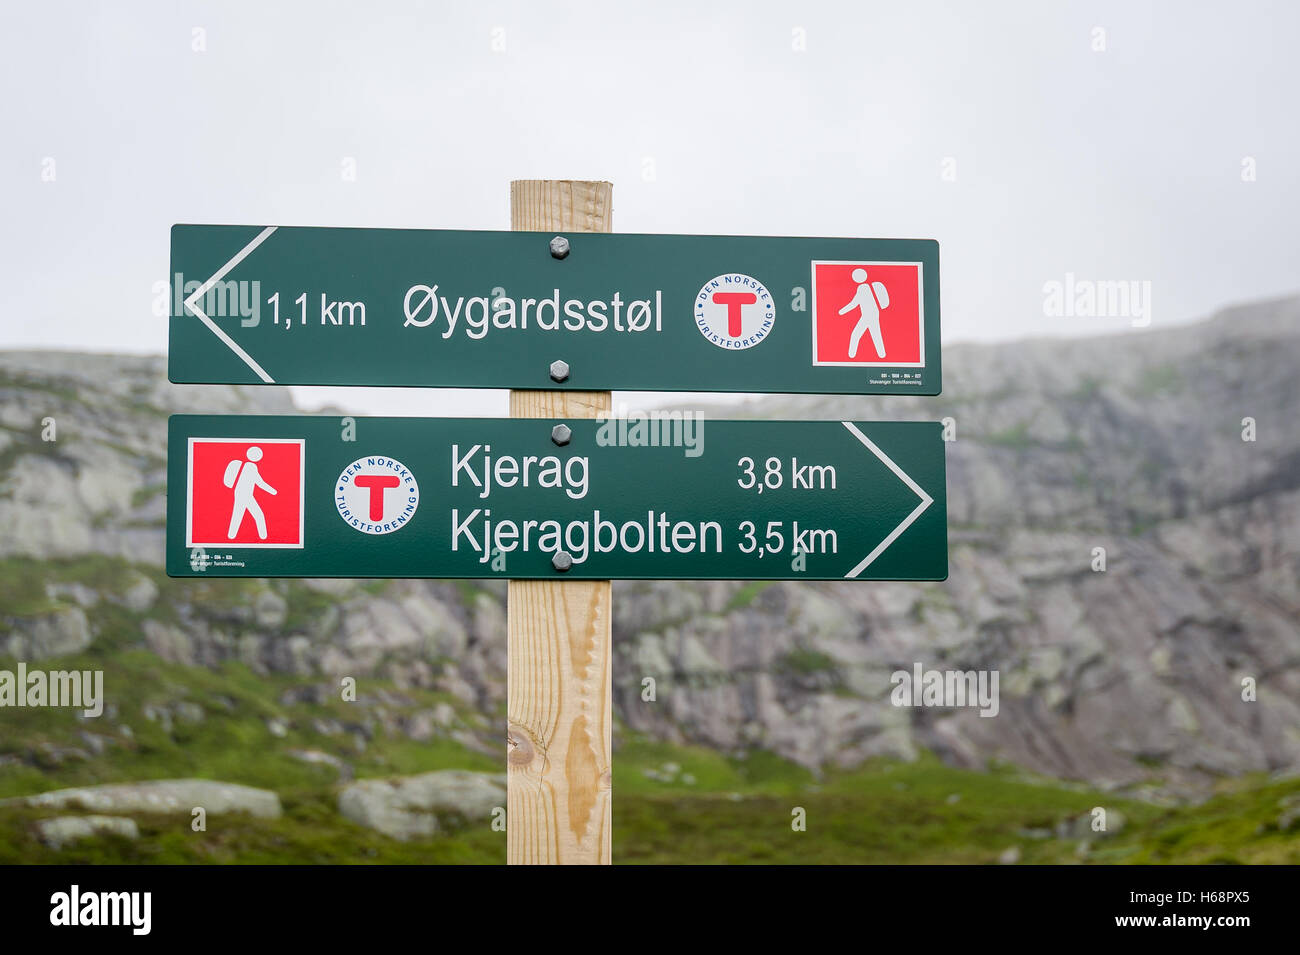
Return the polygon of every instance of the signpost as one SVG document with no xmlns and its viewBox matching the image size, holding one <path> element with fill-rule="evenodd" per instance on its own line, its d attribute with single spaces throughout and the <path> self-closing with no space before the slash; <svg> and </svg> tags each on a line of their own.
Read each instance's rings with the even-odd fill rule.
<svg viewBox="0 0 1300 955">
<path fill-rule="evenodd" d="M 607 234 L 176 225 L 170 238 L 173 286 L 168 377 L 176 383 L 250 383 L 546 389 L 938 395 L 941 389 L 938 244 L 925 240 Z"/>
<path fill-rule="evenodd" d="M 507 584 L 507 864 L 611 864 L 612 858 L 612 594 L 609 580 L 519 580 Z M 612 226 L 612 184 L 607 182 L 515 181 L 510 188 L 511 229 L 608 233 Z M 610 413 L 610 392 L 517 390 L 510 393 L 510 414 L 516 418 L 587 418 Z M 557 236 L 555 255 L 564 252 Z"/>
<path fill-rule="evenodd" d="M 498 577 L 508 579 L 508 863 L 611 862 L 611 578 L 874 580 L 945 580 L 947 573 L 944 447 L 939 423 L 709 421 L 681 412 L 611 420 L 609 390 L 939 395 L 941 388 L 938 245 L 928 240 L 610 234 L 610 183 L 520 180 L 511 184 L 512 233 L 180 224 L 172 228 L 171 382 L 512 388 L 511 419 L 173 415 L 169 423 L 166 567 L 172 576 L 277 577 Z"/>
<path fill-rule="evenodd" d="M 169 427 L 168 572 L 176 576 L 575 579 L 698 579 L 941 580 L 947 576 L 944 446 L 940 423 L 704 420 L 678 412 L 656 416 L 600 419 L 348 418 L 313 416 L 172 416 Z"/>
</svg>

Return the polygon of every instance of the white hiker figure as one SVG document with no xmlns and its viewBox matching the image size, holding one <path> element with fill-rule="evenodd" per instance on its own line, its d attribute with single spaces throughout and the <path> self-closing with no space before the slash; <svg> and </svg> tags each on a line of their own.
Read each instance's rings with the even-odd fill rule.
<svg viewBox="0 0 1300 955">
<path fill-rule="evenodd" d="M 851 335 L 848 354 L 851 359 L 856 357 L 860 339 L 869 330 L 876 353 L 881 358 L 885 358 L 885 350 L 880 329 L 880 311 L 889 306 L 889 297 L 885 286 L 880 281 L 868 282 L 867 270 L 860 267 L 854 269 L 851 275 L 854 282 L 858 283 L 858 288 L 850 301 L 839 310 L 839 315 L 844 315 L 856 308 L 860 309 L 861 316 Z"/>
<path fill-rule="evenodd" d="M 228 536 L 230 540 L 235 540 L 246 513 L 252 515 L 259 537 L 263 541 L 268 537 L 265 517 L 255 498 L 255 491 L 260 488 L 271 495 L 276 495 L 277 491 L 262 480 L 256 464 L 263 456 L 262 448 L 251 446 L 246 453 L 247 461 L 234 459 L 227 464 L 223 478 L 224 485 L 235 490 Z"/>
</svg>

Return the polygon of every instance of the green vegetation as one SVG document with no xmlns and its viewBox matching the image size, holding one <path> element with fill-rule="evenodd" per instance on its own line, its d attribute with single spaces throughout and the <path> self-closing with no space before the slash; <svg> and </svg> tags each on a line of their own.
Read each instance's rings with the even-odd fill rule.
<svg viewBox="0 0 1300 955">
<path fill-rule="evenodd" d="M 47 442 L 40 439 L 41 430 L 38 424 L 34 429 L 20 430 L 0 425 L 0 434 L 9 439 L 0 450 L 0 475 L 8 475 L 17 460 L 26 455 L 40 455 L 71 468 L 76 468 L 76 462 L 62 453 L 62 446 L 55 442 Z M 6 480 L 0 483 L 0 497 L 12 498 L 13 492 L 12 482 Z"/>
<path fill-rule="evenodd" d="M 32 616 L 50 612 L 58 608 L 60 602 L 47 596 L 47 585 L 78 583 L 103 592 L 120 592 L 129 586 L 132 570 L 130 565 L 118 559 L 98 555 L 59 561 L 40 561 L 27 558 L 0 558 L 0 617 Z M 159 571 L 149 575 L 166 580 Z"/>
<path fill-rule="evenodd" d="M 469 607 L 473 606 L 479 594 L 485 592 L 477 581 L 464 579 L 456 579 L 453 582 L 461 601 L 464 606 Z"/>
<path fill-rule="evenodd" d="M 824 652 L 801 648 L 795 648 L 776 661 L 776 666 L 779 671 L 801 676 L 809 676 L 824 673 L 836 673 L 840 667 L 835 659 Z"/>
<path fill-rule="evenodd" d="M 1022 422 L 1010 428 L 984 435 L 981 440 L 989 444 L 1021 450 L 1034 446 L 1035 442 L 1030 436 L 1028 423 Z"/>
<path fill-rule="evenodd" d="M 75 386 L 61 383 L 60 379 L 41 376 L 31 376 L 6 370 L 0 370 L 0 388 L 31 392 L 60 399 L 67 404 L 80 405 L 85 399 Z"/>
<path fill-rule="evenodd" d="M 743 757 L 727 755 L 706 747 L 677 745 L 655 741 L 636 735 L 627 735 L 615 746 L 616 794 L 615 826 L 619 824 L 618 813 L 625 800 L 638 800 L 645 796 L 650 803 L 663 800 L 690 799 L 701 795 L 736 794 L 784 796 L 794 795 L 815 781 L 812 773 L 767 751 L 751 751 Z"/>
<path fill-rule="evenodd" d="M 1084 375 L 1079 381 L 1076 388 L 1067 396 L 1075 400 L 1087 400 L 1097 395 L 1101 392 L 1103 384 L 1102 380 L 1096 376 Z"/>
<path fill-rule="evenodd" d="M 989 863 L 1015 848 L 1021 863 L 1300 863 L 1299 823 L 1282 830 L 1283 806 L 1300 804 L 1300 779 L 1274 783 L 1258 777 L 1225 783 L 1209 801 L 1195 807 L 1167 808 L 1024 776 L 1006 768 L 980 772 L 947 768 L 930 756 L 911 763 L 877 759 L 854 771 L 829 774 L 819 782 L 806 770 L 759 750 L 742 759 L 695 747 L 681 747 L 632 737 L 616 748 L 615 861 L 621 863 Z M 0 808 L 0 864 L 23 862 L 122 863 L 501 863 L 505 837 L 485 824 L 465 826 L 437 837 L 400 843 L 347 821 L 336 811 L 337 784 L 303 779 L 317 768 L 282 765 L 278 788 L 285 811 L 281 819 L 265 820 L 238 815 L 208 817 L 208 832 L 193 833 L 185 816 L 135 816 L 142 834 L 137 841 L 102 835 L 54 852 L 39 842 L 33 825 L 49 811 Z M 1090 838 L 1058 833 L 1058 827 L 1087 816 L 1095 805 L 1124 818 L 1118 834 Z M 405 771 L 438 768 L 449 761 L 483 769 L 481 755 L 415 746 Z M 230 760 L 208 751 L 227 779 L 238 774 Z M 791 829 L 794 808 L 806 811 L 806 832 Z M 263 771 L 252 765 L 242 778 L 258 782 Z"/>
<path fill-rule="evenodd" d="M 166 491 L 166 483 L 154 483 L 137 488 L 132 495 L 132 508 L 135 509 L 140 507 L 147 503 L 155 497 L 164 495 Z"/>
<path fill-rule="evenodd" d="M 1300 822 L 1284 832 L 1277 826 L 1283 800 L 1300 801 L 1300 780 L 1270 784 L 1259 778 L 1226 783 L 1221 793 L 1199 807 L 1169 809 L 1009 773 L 954 770 L 926 757 L 912 764 L 879 761 L 793 793 L 756 792 L 742 787 L 728 793 L 619 796 L 615 803 L 615 859 L 624 863 L 991 863 L 1014 847 L 1021 863 L 1300 863 Z M 1084 851 L 1079 836 L 1057 837 L 1057 825 L 1085 816 L 1097 805 L 1125 818 L 1118 834 L 1088 840 Z M 797 806 L 806 810 L 807 831 L 793 831 L 791 812 Z"/>
<path fill-rule="evenodd" d="M 1181 374 L 1176 366 L 1166 364 L 1146 367 L 1142 370 L 1135 389 L 1138 396 L 1146 398 L 1177 394 L 1183 390 L 1184 382 Z"/>
<path fill-rule="evenodd" d="M 446 768 L 499 771 L 497 761 L 444 738 L 418 744 L 400 732 L 386 733 L 374 718 L 377 705 L 368 699 L 379 694 L 409 702 L 382 704 L 383 715 L 394 721 L 452 698 L 432 691 L 399 690 L 381 681 L 366 680 L 357 692 L 359 703 L 347 702 L 327 684 L 323 701 L 293 703 L 295 687 L 313 691 L 322 684 L 300 678 L 262 676 L 233 661 L 215 671 L 170 664 L 143 650 L 126 650 L 107 661 L 85 654 L 49 663 L 52 669 L 105 669 L 105 695 L 117 711 L 95 720 L 78 721 L 72 711 L 47 708 L 16 708 L 3 711 L 5 733 L 0 739 L 0 755 L 30 756 L 0 767 L 0 798 L 35 793 L 45 789 L 159 778 L 208 778 L 276 790 L 318 787 L 336 782 L 339 773 L 330 766 L 301 762 L 288 755 L 288 750 L 316 749 L 349 763 L 358 778 L 407 774 Z M 103 736 L 104 753 L 89 753 L 82 732 Z M 199 705 L 203 718 L 189 722 L 178 704 Z M 13 669 L 15 663 L 0 657 L 0 668 Z M 129 737 L 112 728 L 124 724 L 130 727 Z"/>
<path fill-rule="evenodd" d="M 750 606 L 757 597 L 772 584 L 772 581 L 747 581 L 733 594 L 727 604 L 724 613 Z"/>
<path fill-rule="evenodd" d="M 1013 847 L 1027 863 L 1300 862 L 1300 821 L 1288 819 L 1288 807 L 1300 806 L 1300 780 L 1271 781 L 1259 776 L 1226 782 L 1201 806 L 1169 808 L 1022 774 L 1007 766 L 980 772 L 950 768 L 928 755 L 913 763 L 876 759 L 857 769 L 816 774 L 762 750 L 729 755 L 705 747 L 677 746 L 624 732 L 616 748 L 615 857 L 621 863 L 819 863 L 894 862 L 988 863 Z M 6 709 L 0 747 L 0 798 L 71 786 L 159 778 L 211 778 L 272 789 L 280 795 L 285 814 L 274 821 L 237 815 L 208 817 L 208 832 L 193 833 L 187 816 L 139 816 L 140 839 L 101 836 L 52 851 L 38 840 L 34 822 L 54 814 L 47 810 L 0 807 L 0 862 L 151 863 L 253 862 L 500 863 L 505 838 L 485 823 L 463 826 L 442 836 L 401 843 L 351 823 L 336 811 L 339 773 L 331 766 L 298 761 L 288 751 L 314 748 L 346 762 L 358 778 L 411 774 L 444 768 L 501 771 L 502 762 L 443 736 L 419 743 L 372 720 L 363 746 L 359 726 L 380 707 L 396 716 L 451 700 L 444 695 L 362 680 L 357 703 L 293 692 L 325 685 L 291 677 L 258 675 L 233 662 L 215 670 L 170 665 L 141 650 L 125 650 L 106 660 L 88 654 L 49 663 L 60 668 L 104 666 L 116 713 L 81 722 L 69 710 Z M 1095 805 L 1124 817 L 1119 833 L 1102 838 L 1059 837 L 1057 827 L 1086 816 Z M 101 754 L 86 746 L 83 731 L 111 740 Z M 178 702 L 202 706 L 202 719 L 187 722 Z M 790 828 L 795 806 L 806 811 L 807 831 Z"/>
<path fill-rule="evenodd" d="M 189 816 L 134 816 L 141 832 L 138 841 L 110 835 L 83 840 L 54 853 L 40 842 L 33 828 L 36 820 L 49 815 L 48 811 L 0 809 L 0 864 L 60 862 L 75 864 L 136 864 L 232 863 L 253 864 L 491 864 L 504 862 L 506 836 L 485 826 L 462 830 L 450 836 L 402 843 L 352 823 L 338 814 L 332 794 L 319 790 L 281 792 L 284 814 L 277 820 L 255 819 L 241 815 L 208 817 L 206 833 L 191 832 Z"/>
<path fill-rule="evenodd" d="M 145 863 L 500 863 L 506 840 L 484 820 L 452 826 L 440 836 L 402 843 L 347 821 L 336 809 L 343 777 L 378 778 L 450 768 L 502 772 L 505 740 L 496 755 L 494 722 L 449 694 L 361 678 L 355 702 L 344 702 L 337 682 L 321 677 L 257 673 L 233 659 L 213 669 L 169 663 L 140 647 L 141 616 L 115 598 L 147 576 L 162 592 L 148 616 L 164 623 L 198 602 L 232 627 L 269 585 L 288 602 L 289 631 L 308 627 L 337 599 L 286 581 L 168 580 L 156 570 L 99 557 L 56 562 L 0 560 L 0 604 L 9 618 L 48 612 L 70 601 L 47 595 L 46 584 L 83 583 L 106 595 L 87 612 L 97 636 L 86 652 L 41 663 L 48 669 L 102 669 L 109 709 L 91 721 L 68 709 L 6 708 L 0 711 L 0 799 L 80 785 L 189 777 L 226 781 L 275 790 L 285 811 L 278 820 L 211 814 L 206 832 L 191 832 L 189 816 L 137 815 L 140 839 L 100 836 L 54 851 L 39 841 L 38 820 L 71 812 L 0 806 L 0 862 Z M 621 863 L 863 863 L 989 863 L 1011 850 L 1025 863 L 1300 863 L 1300 779 L 1272 780 L 1258 776 L 1222 782 L 1204 803 L 1171 807 L 1032 776 L 1002 765 L 980 772 L 953 768 L 928 755 L 910 763 L 879 759 L 855 769 L 812 771 L 763 750 L 727 753 L 704 747 L 668 744 L 624 730 L 615 741 L 614 859 Z M 797 648 L 779 662 L 784 671 L 806 677 L 829 672 L 834 662 L 822 653 Z M 1114 833 L 1099 838 L 1077 822 L 1098 805 L 1123 822 Z M 806 811 L 807 831 L 790 828 L 795 807 Z M 760 590 L 745 586 L 733 599 L 753 600 Z M 418 741 L 407 732 L 420 717 L 426 720 Z M 294 751 L 316 751 L 318 762 L 305 761 Z M 14 669 L 16 661 L 0 657 L 0 669 Z M 942 590 L 926 593 L 940 607 Z"/>
</svg>

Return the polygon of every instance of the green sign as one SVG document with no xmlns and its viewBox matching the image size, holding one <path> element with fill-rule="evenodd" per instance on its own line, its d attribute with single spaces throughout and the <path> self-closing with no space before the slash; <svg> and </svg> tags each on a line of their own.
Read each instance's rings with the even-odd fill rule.
<svg viewBox="0 0 1300 955">
<path fill-rule="evenodd" d="M 589 420 L 394 418 L 340 418 L 316 416 L 172 416 L 169 425 L 166 569 L 171 576 L 776 579 L 943 580 L 947 575 L 944 445 L 940 423 L 901 423 L 705 420 L 683 413 L 660 412 L 651 416 Z"/>
<path fill-rule="evenodd" d="M 926 240 L 501 232 L 190 225 L 172 227 L 169 378 L 176 383 L 254 383 L 550 389 L 938 395 L 941 389 L 938 243 Z"/>
</svg>

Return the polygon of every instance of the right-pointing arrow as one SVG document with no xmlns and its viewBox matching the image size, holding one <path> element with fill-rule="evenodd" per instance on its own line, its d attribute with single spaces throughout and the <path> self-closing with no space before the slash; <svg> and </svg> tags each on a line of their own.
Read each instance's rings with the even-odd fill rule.
<svg viewBox="0 0 1300 955">
<path fill-rule="evenodd" d="M 920 498 L 920 502 L 915 509 L 858 564 L 845 575 L 846 579 L 856 578 L 883 552 L 933 503 L 933 498 L 927 493 L 905 472 L 859 429 L 851 422 L 840 422 L 864 445 Z"/>
</svg>

